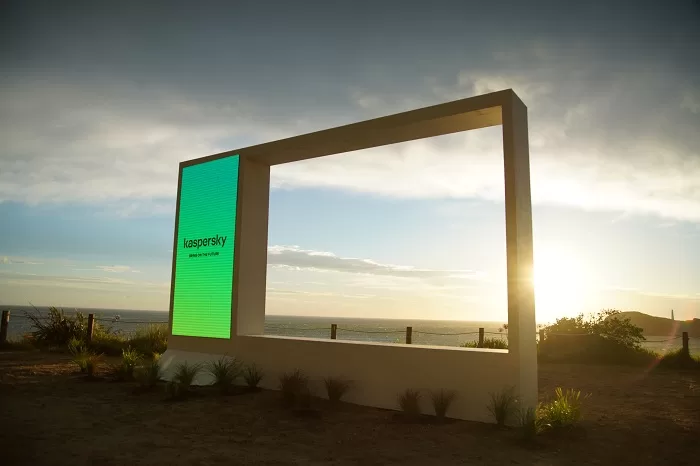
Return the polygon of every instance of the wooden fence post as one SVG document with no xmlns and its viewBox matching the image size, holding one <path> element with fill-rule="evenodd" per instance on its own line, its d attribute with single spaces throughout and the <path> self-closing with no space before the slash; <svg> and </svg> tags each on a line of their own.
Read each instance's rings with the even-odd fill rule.
<svg viewBox="0 0 700 466">
<path fill-rule="evenodd" d="M 2 311 L 2 316 L 0 322 L 0 343 L 6 343 L 9 323 L 10 312 L 11 311 L 7 310 Z"/>
<path fill-rule="evenodd" d="M 407 326 L 406 329 L 406 344 L 411 344 L 412 342 L 412 328 L 411 326 Z"/>
<path fill-rule="evenodd" d="M 87 344 L 91 344 L 92 342 L 93 333 L 94 325 L 94 314 L 90 313 L 89 315 L 88 313 L 87 332 Z"/>
<path fill-rule="evenodd" d="M 683 348 L 682 350 L 684 355 L 689 358 L 690 357 L 689 344 L 689 336 L 688 332 L 682 332 L 682 340 Z"/>
<path fill-rule="evenodd" d="M 331 324 L 331 339 L 335 340 L 337 336 L 337 324 Z"/>
<path fill-rule="evenodd" d="M 479 335 L 478 346 L 479 348 L 483 348 L 484 342 L 484 328 L 479 328 Z"/>
</svg>

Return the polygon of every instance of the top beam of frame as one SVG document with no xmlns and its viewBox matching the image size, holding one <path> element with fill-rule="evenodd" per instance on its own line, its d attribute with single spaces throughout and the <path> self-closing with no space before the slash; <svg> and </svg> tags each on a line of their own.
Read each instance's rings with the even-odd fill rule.
<svg viewBox="0 0 700 466">
<path fill-rule="evenodd" d="M 502 108 L 510 105 L 515 100 L 522 104 L 516 95 L 511 89 L 472 97 L 378 118 L 239 149 L 182 162 L 181 166 L 193 165 L 236 154 L 261 164 L 269 166 L 403 142 L 493 126 L 502 124 Z"/>
</svg>

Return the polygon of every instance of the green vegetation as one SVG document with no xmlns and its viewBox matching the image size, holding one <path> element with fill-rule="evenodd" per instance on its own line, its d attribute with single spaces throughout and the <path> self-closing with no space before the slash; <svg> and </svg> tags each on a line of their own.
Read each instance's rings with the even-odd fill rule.
<svg viewBox="0 0 700 466">
<path fill-rule="evenodd" d="M 67 347 L 71 341 L 87 342 L 87 316 L 79 312 L 72 315 L 66 315 L 64 311 L 55 307 L 50 307 L 47 315 L 25 313 L 26 317 L 30 320 L 33 330 L 23 338 L 27 346 L 31 345 L 38 348 Z M 93 352 L 113 356 L 121 355 L 124 350 L 134 350 L 147 357 L 164 352 L 167 348 L 168 329 L 167 324 L 150 324 L 145 327 L 137 329 L 134 335 L 127 336 L 94 322 L 91 342 L 88 348 Z"/>
<path fill-rule="evenodd" d="M 444 419 L 449 408 L 456 397 L 456 391 L 451 391 L 442 390 L 435 392 L 431 393 L 431 399 L 435 414 L 438 419 Z"/>
<path fill-rule="evenodd" d="M 142 355 L 134 349 L 128 348 L 122 351 L 122 358 L 119 364 L 113 366 L 112 372 L 117 380 L 129 381 L 134 380 L 134 373 L 138 364 L 142 359 Z"/>
<path fill-rule="evenodd" d="M 282 400 L 285 407 L 293 407 L 300 401 L 302 396 L 308 392 L 308 376 L 298 369 L 293 372 L 280 375 L 279 386 L 282 396 Z"/>
<path fill-rule="evenodd" d="M 251 389 L 257 389 L 259 384 L 265 375 L 257 365 L 253 364 L 245 367 L 243 373 L 243 377 L 245 381 L 247 386 Z"/>
<path fill-rule="evenodd" d="M 213 385 L 218 388 L 222 394 L 228 394 L 238 378 L 241 374 L 241 363 L 234 358 L 224 357 L 209 363 L 206 368 L 209 374 L 211 374 L 214 379 Z"/>
<path fill-rule="evenodd" d="M 496 338 L 484 338 L 483 344 L 480 346 L 478 341 L 472 341 L 463 343 L 460 347 L 473 348 L 478 348 L 501 349 L 508 349 L 508 342 L 506 339 Z"/>
<path fill-rule="evenodd" d="M 555 429 L 572 426 L 580 421 L 582 417 L 582 400 L 589 396 L 581 397 L 581 392 L 578 390 L 568 389 L 565 393 L 560 386 L 555 391 L 555 395 L 554 399 L 548 402 L 541 404 L 538 410 L 538 422 L 543 428 L 550 429 Z"/>
<path fill-rule="evenodd" d="M 520 411 L 519 427 L 523 438 L 526 441 L 533 441 L 540 430 L 540 424 L 537 416 L 537 412 L 533 407 Z"/>
<path fill-rule="evenodd" d="M 94 379 L 98 368 L 102 364 L 103 360 L 103 355 L 101 354 L 90 353 L 85 359 L 85 371 L 89 379 Z"/>
<path fill-rule="evenodd" d="M 420 403 L 421 395 L 419 391 L 411 389 L 407 389 L 398 396 L 399 407 L 407 418 L 412 419 L 417 418 L 421 413 Z"/>
<path fill-rule="evenodd" d="M 517 398 L 514 393 L 514 389 L 512 387 L 503 390 L 497 393 L 491 393 L 491 400 L 488 406 L 488 409 L 496 421 L 496 424 L 500 427 L 504 427 L 514 413 L 517 405 Z"/>
</svg>

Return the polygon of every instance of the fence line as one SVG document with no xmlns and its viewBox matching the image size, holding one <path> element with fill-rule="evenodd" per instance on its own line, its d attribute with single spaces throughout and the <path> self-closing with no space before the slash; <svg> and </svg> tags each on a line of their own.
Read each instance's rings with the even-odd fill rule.
<svg viewBox="0 0 700 466">
<path fill-rule="evenodd" d="M 123 320 L 119 318 L 108 318 L 102 317 L 96 318 L 94 314 L 87 314 L 87 342 L 91 342 L 95 321 L 128 324 L 167 324 L 168 321 Z M 498 335 L 508 337 L 508 332 L 486 332 L 482 326 L 478 332 L 457 332 L 451 333 L 416 331 L 416 335 L 457 336 L 478 334 L 478 347 L 483 347 L 485 334 L 492 335 Z M 363 330 L 338 327 L 336 323 L 330 325 L 330 339 L 336 340 L 337 330 L 353 333 L 372 334 L 399 334 L 405 332 L 401 330 Z M 681 335 L 660 340 L 643 340 L 648 343 L 665 343 L 682 338 L 682 350 L 689 355 L 689 338 L 698 339 L 699 337 L 689 337 L 688 333 L 683 331 Z M 10 311 L 4 310 L 0 322 L 0 343 L 6 343 L 10 317 Z M 547 333 L 545 329 L 540 329 L 537 333 L 542 341 L 547 336 L 579 336 L 594 335 L 590 333 Z M 315 331 L 328 330 L 328 327 L 284 327 L 272 324 L 265 326 L 279 329 L 301 331 Z M 409 326 L 405 328 L 406 344 L 412 344 L 413 327 Z M 40 320 L 49 318 L 46 316 L 30 316 L 25 314 L 13 316 L 17 318 L 34 319 Z"/>
</svg>

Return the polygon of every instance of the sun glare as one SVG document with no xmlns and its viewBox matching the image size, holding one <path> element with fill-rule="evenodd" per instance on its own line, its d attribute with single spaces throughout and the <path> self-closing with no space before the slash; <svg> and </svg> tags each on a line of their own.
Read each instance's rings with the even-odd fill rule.
<svg viewBox="0 0 700 466">
<path fill-rule="evenodd" d="M 577 255 L 567 248 L 544 245 L 535 250 L 534 263 L 534 280 L 536 307 L 536 317 L 538 323 L 549 323 L 554 321 L 558 318 L 576 315 L 583 310 L 586 297 L 586 290 L 589 283 L 584 263 Z"/>
</svg>

